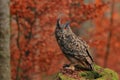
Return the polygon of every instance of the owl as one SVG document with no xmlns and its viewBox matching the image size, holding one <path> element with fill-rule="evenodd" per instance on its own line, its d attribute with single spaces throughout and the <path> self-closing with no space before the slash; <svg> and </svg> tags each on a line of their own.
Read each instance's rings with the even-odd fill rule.
<svg viewBox="0 0 120 80">
<path fill-rule="evenodd" d="M 90 54 L 89 47 L 85 41 L 81 38 L 73 33 L 73 32 L 69 24 L 71 23 L 69 21 L 64 24 L 61 24 L 60 21 L 62 19 L 58 18 L 60 19 L 57 19 L 55 32 L 55 36 L 58 44 L 60 48 L 65 56 L 70 62 L 69 66 L 71 66 L 71 65 L 75 67 L 75 69 L 88 70 L 93 70 L 93 61 L 94 63 L 92 56 Z"/>
</svg>

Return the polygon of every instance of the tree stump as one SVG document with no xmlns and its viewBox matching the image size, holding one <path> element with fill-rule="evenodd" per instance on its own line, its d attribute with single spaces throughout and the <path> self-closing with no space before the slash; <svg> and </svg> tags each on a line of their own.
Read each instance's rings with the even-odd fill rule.
<svg viewBox="0 0 120 80">
<path fill-rule="evenodd" d="M 118 74 L 114 71 L 110 69 L 106 68 L 103 68 L 97 65 L 94 65 L 94 69 L 96 70 L 92 71 L 77 71 L 69 69 L 62 68 L 60 72 L 59 72 L 56 80 L 119 80 Z"/>
</svg>

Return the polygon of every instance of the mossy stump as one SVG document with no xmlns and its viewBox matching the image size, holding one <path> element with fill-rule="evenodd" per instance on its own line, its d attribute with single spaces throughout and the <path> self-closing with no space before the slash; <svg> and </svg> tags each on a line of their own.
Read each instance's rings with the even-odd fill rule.
<svg viewBox="0 0 120 80">
<path fill-rule="evenodd" d="M 63 69 L 65 68 L 61 69 L 61 70 L 58 74 L 57 79 L 55 80 L 119 80 L 118 74 L 114 71 L 110 69 L 106 68 L 103 68 L 97 65 L 95 65 L 94 68 L 96 70 L 92 71 L 76 71 L 69 69 Z"/>
</svg>

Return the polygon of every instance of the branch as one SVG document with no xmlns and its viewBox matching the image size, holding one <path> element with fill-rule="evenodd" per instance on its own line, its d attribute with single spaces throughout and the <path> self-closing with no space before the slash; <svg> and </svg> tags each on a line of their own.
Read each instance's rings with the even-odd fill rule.
<svg viewBox="0 0 120 80">
<path fill-rule="evenodd" d="M 19 57 L 17 66 L 16 71 L 16 79 L 14 80 L 19 80 L 19 75 L 20 69 L 20 65 L 22 58 L 21 50 L 20 45 L 20 41 L 19 43 L 20 37 L 20 27 L 19 23 L 18 14 L 16 14 L 16 20 L 18 27 L 18 36 L 16 42 L 17 42 L 17 46 L 20 52 L 20 57 Z"/>
<path fill-rule="evenodd" d="M 110 54 L 110 50 L 111 46 L 110 43 L 112 38 L 112 34 L 113 24 L 113 16 L 115 3 L 115 0 L 112 0 L 111 13 L 110 25 L 110 29 L 108 33 L 108 35 L 107 42 L 108 42 L 106 46 L 106 52 L 104 62 L 104 67 L 107 67 L 108 59 L 108 58 Z"/>
</svg>

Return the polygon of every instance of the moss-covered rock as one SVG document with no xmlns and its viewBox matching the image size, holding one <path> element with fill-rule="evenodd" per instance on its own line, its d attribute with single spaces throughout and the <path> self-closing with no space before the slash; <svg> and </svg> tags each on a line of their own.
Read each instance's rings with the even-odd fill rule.
<svg viewBox="0 0 120 80">
<path fill-rule="evenodd" d="M 59 74 L 58 77 L 59 79 L 57 80 L 119 80 L 118 75 L 116 72 L 110 69 L 106 68 L 105 69 L 99 66 L 95 65 L 94 66 L 94 71 L 75 71 L 63 69 Z"/>
</svg>

